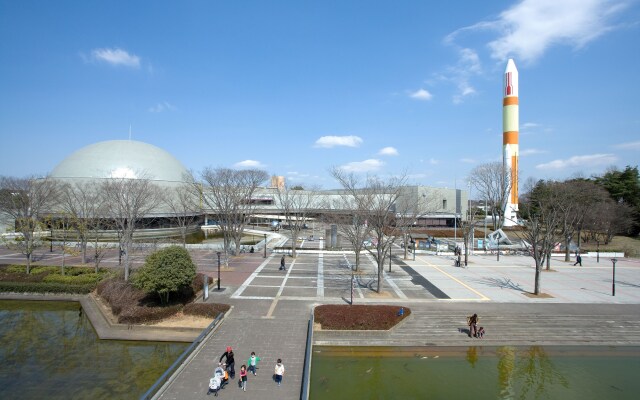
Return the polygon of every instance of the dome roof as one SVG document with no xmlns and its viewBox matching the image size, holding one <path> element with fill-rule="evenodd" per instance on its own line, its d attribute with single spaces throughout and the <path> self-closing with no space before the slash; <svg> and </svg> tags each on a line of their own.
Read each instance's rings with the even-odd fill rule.
<svg viewBox="0 0 640 400">
<path fill-rule="evenodd" d="M 143 142 L 127 140 L 114 140 L 96 143 L 82 148 L 73 153 L 56 166 L 50 175 L 55 178 L 134 178 L 145 177 L 155 181 L 182 182 L 187 171 L 180 161 L 163 149 Z"/>
</svg>

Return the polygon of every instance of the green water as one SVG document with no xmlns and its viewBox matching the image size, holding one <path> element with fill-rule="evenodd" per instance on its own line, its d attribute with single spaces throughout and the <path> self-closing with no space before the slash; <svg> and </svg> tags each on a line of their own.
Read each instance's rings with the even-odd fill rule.
<svg viewBox="0 0 640 400">
<path fill-rule="evenodd" d="M 310 400 L 371 399 L 536 399 L 580 399 L 640 399 L 640 347 L 516 347 L 424 348 L 384 348 L 322 347 L 315 346 L 312 360 Z"/>
<path fill-rule="evenodd" d="M 71 302 L 17 301 L 0 301 L 0 399 L 138 399 L 185 349 L 187 343 L 139 342 L 99 340 L 86 316 L 79 314 L 79 304 Z"/>
</svg>

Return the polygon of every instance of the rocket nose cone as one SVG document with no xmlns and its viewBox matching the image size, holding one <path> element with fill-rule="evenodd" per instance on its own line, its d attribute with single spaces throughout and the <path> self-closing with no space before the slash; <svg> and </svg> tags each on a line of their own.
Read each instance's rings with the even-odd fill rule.
<svg viewBox="0 0 640 400">
<path fill-rule="evenodd" d="M 506 66 L 505 73 L 510 72 L 517 72 L 517 69 L 515 63 L 513 59 L 509 59 Z"/>
</svg>

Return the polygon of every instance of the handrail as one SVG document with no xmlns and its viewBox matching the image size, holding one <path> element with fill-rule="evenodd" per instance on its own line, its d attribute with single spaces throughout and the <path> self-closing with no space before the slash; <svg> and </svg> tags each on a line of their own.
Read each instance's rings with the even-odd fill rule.
<svg viewBox="0 0 640 400">
<path fill-rule="evenodd" d="M 140 400 L 147 400 L 152 398 L 156 394 L 160 387 L 166 383 L 170 377 L 191 353 L 217 325 L 224 315 L 224 313 L 219 313 L 212 323 L 203 330 L 203 331 L 176 360 L 156 381 L 140 398 Z"/>
<path fill-rule="evenodd" d="M 312 309 L 308 325 L 307 339 L 306 346 L 305 357 L 303 369 L 302 385 L 301 394 L 301 400 L 308 400 L 309 398 L 310 375 L 311 369 L 312 350 L 313 340 L 314 312 L 314 310 Z"/>
</svg>

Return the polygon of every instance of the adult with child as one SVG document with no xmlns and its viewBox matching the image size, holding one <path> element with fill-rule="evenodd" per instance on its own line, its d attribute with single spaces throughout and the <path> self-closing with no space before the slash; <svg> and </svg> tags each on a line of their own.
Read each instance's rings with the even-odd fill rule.
<svg viewBox="0 0 640 400">
<path fill-rule="evenodd" d="M 474 313 L 473 315 L 467 318 L 467 320 L 469 328 L 469 337 L 476 337 L 477 335 L 477 325 L 479 321 L 479 319 L 478 315 Z"/>
</svg>

